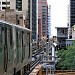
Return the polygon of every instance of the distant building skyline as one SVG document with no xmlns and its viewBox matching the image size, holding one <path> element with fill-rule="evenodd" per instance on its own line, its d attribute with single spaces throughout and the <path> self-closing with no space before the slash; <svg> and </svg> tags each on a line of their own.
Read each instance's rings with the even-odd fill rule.
<svg viewBox="0 0 75 75">
<path fill-rule="evenodd" d="M 44 38 L 45 37 L 47 37 L 48 33 L 48 7 L 47 0 L 38 0 L 38 40 L 40 40 Z"/>
<path fill-rule="evenodd" d="M 42 0 L 38 0 L 38 40 L 40 41 L 42 38 Z"/>
<path fill-rule="evenodd" d="M 48 17 L 47 19 L 48 15 L 48 7 L 47 0 L 42 0 L 42 33 L 43 37 L 47 37 L 48 33 Z"/>
<path fill-rule="evenodd" d="M 51 36 L 51 5 L 49 5 L 48 8 L 48 33 L 50 39 Z"/>
</svg>

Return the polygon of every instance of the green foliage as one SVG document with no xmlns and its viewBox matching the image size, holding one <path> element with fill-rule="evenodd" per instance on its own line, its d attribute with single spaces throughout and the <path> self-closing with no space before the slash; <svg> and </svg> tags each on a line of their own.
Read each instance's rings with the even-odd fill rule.
<svg viewBox="0 0 75 75">
<path fill-rule="evenodd" d="M 75 70 L 75 41 L 74 41 L 72 46 L 67 47 L 67 50 L 65 50 L 63 49 L 58 51 L 58 56 L 60 59 L 57 64 L 56 67 L 56 69 L 63 70 Z"/>
</svg>

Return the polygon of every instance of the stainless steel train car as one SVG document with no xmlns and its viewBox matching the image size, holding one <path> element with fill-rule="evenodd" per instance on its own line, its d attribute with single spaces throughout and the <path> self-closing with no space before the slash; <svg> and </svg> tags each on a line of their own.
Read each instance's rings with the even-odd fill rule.
<svg viewBox="0 0 75 75">
<path fill-rule="evenodd" d="M 32 54 L 32 50 L 31 46 L 32 48 L 31 43 L 31 30 L 26 28 L 24 28 L 20 26 L 12 24 L 7 23 L 3 21 L 0 21 L 0 75 L 25 75 L 26 72 L 29 71 L 30 67 L 30 63 Z"/>
</svg>

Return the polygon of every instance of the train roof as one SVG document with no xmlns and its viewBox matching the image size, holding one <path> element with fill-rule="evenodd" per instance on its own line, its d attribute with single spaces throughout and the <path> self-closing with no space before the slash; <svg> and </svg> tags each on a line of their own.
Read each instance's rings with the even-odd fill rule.
<svg viewBox="0 0 75 75">
<path fill-rule="evenodd" d="M 0 23 L 6 24 L 6 25 L 14 27 L 21 29 L 23 29 L 31 32 L 31 30 L 25 27 L 24 27 L 11 23 L 1 20 L 0 19 Z"/>
</svg>

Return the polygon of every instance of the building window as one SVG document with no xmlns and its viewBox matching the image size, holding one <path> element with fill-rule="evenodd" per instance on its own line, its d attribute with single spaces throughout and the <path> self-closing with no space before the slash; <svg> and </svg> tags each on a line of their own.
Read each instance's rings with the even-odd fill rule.
<svg viewBox="0 0 75 75">
<path fill-rule="evenodd" d="M 2 5 L 6 5 L 6 2 L 2 2 Z"/>
<path fill-rule="evenodd" d="M 2 10 L 5 10 L 6 8 L 7 7 L 2 7 Z"/>
<path fill-rule="evenodd" d="M 18 11 L 22 11 L 22 0 L 16 0 L 16 8 Z"/>
<path fill-rule="evenodd" d="M 17 20 L 17 24 L 20 24 L 19 20 Z"/>
<path fill-rule="evenodd" d="M 64 34 L 64 30 L 62 30 L 63 35 Z"/>
<path fill-rule="evenodd" d="M 2 10 L 9 9 L 11 8 L 9 7 L 2 7 Z"/>
<path fill-rule="evenodd" d="M 2 5 L 7 5 L 5 4 L 10 5 L 10 2 L 2 2 Z"/>
</svg>

